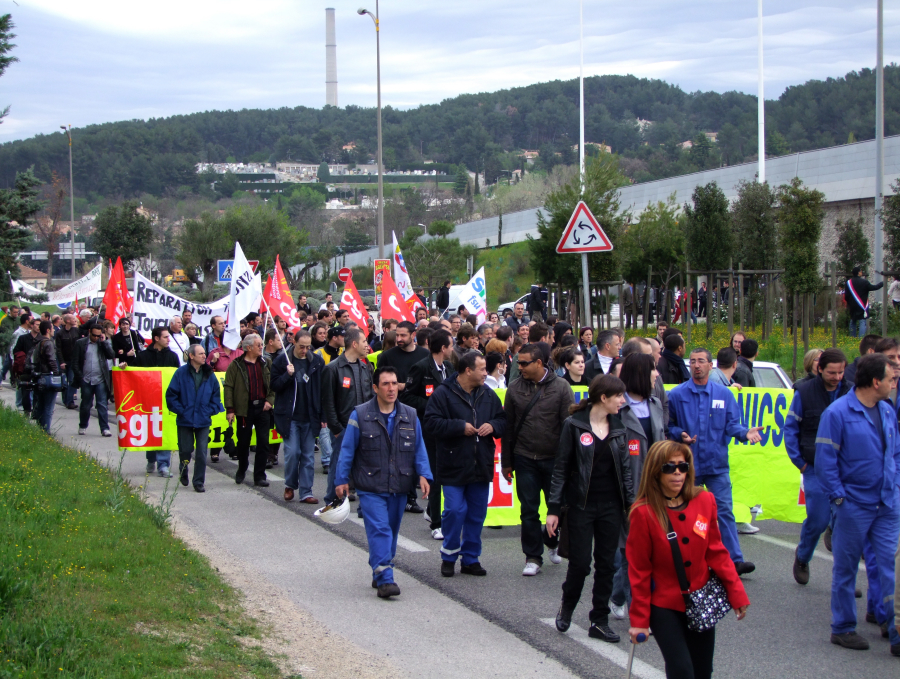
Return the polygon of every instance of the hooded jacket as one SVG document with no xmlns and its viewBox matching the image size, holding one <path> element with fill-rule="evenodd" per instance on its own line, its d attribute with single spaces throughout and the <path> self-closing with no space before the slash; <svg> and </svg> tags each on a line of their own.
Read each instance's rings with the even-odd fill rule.
<svg viewBox="0 0 900 679">
<path fill-rule="evenodd" d="M 468 396 L 459 383 L 457 373 L 436 388 L 425 409 L 423 428 L 435 442 L 435 476 L 442 485 L 459 486 L 475 483 L 489 483 L 494 479 L 495 465 L 496 439 L 500 439 L 506 429 L 506 414 L 498 396 L 488 387 L 480 385 Z M 473 425 L 477 429 L 487 423 L 493 427 L 493 433 L 483 438 L 477 435 L 466 436 L 464 432 L 466 423 Z"/>
</svg>

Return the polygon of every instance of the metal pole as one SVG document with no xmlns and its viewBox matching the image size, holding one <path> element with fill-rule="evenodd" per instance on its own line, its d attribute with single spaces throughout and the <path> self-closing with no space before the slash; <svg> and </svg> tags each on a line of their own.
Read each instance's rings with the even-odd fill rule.
<svg viewBox="0 0 900 679">
<path fill-rule="evenodd" d="M 384 204 L 383 177 L 384 173 L 382 147 L 382 109 L 380 75 L 380 33 L 379 2 L 376 0 L 376 13 L 375 17 L 376 37 L 377 94 L 377 132 L 378 174 L 377 239 L 378 257 L 383 259 L 384 253 Z"/>
<path fill-rule="evenodd" d="M 69 154 L 70 186 L 70 209 L 71 227 L 70 231 L 71 263 L 71 278 L 73 282 L 76 277 L 75 246 L 74 198 L 73 183 L 72 146 L 71 125 L 69 125 L 66 133 L 68 138 Z M 52 273 L 53 262 L 51 257 L 48 265 Z"/>
<path fill-rule="evenodd" d="M 582 195 L 584 194 L 585 172 L 585 153 L 584 142 L 585 131 L 583 72 L 583 0 L 579 1 L 580 52 L 580 69 L 579 76 L 580 98 L 580 130 L 579 159 L 581 190 Z M 584 325 L 592 327 L 588 266 L 588 258 L 587 253 L 582 253 L 581 257 L 582 271 L 583 297 L 584 301 L 583 306 L 584 311 L 583 318 L 587 319 Z"/>
<path fill-rule="evenodd" d="M 763 0 L 758 0 L 758 179 L 759 183 L 765 183 L 765 150 L 764 87 L 763 54 Z"/>
<path fill-rule="evenodd" d="M 876 146 L 875 199 L 875 214 L 874 237 L 875 276 L 873 280 L 877 283 L 882 280 L 880 273 L 883 269 L 883 226 L 880 214 L 883 202 L 884 152 L 884 84 L 883 61 L 883 0 L 877 0 L 876 63 Z M 882 335 L 887 335 L 887 311 L 885 308 L 882 314 Z"/>
</svg>

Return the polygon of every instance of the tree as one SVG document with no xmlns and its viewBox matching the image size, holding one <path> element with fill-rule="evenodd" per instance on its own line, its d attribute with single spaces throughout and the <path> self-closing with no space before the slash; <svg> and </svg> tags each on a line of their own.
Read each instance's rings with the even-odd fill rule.
<svg viewBox="0 0 900 679">
<path fill-rule="evenodd" d="M 466 195 L 469 185 L 468 173 L 464 164 L 461 164 L 457 167 L 453 189 L 454 193 L 460 196 Z"/>
<path fill-rule="evenodd" d="M 654 205 L 650 203 L 640 215 L 639 220 L 630 224 L 626 227 L 621 239 L 622 269 L 625 280 L 632 282 L 645 280 L 649 265 L 662 277 L 664 286 L 668 288 L 670 280 L 685 268 L 685 240 L 683 227 L 679 222 L 679 207 L 675 201 L 675 192 L 665 202 L 659 201 Z"/>
<path fill-rule="evenodd" d="M 49 290 L 53 280 L 53 266 L 58 248 L 60 237 L 60 223 L 68 192 L 65 180 L 54 171 L 52 175 L 52 181 L 48 191 L 49 195 L 44 212 L 35 222 L 34 230 L 42 244 L 46 247 L 48 256 L 47 286 Z"/>
<path fill-rule="evenodd" d="M 329 183 L 331 180 L 330 170 L 327 162 L 323 161 L 320 165 L 317 172 L 317 176 L 318 182 L 323 183 Z"/>
<path fill-rule="evenodd" d="M 778 262 L 777 231 L 776 222 L 776 195 L 767 182 L 760 184 L 759 182 L 742 180 L 738 185 L 738 198 L 731 208 L 731 213 L 734 241 L 734 255 L 744 268 L 764 270 L 776 269 Z"/>
<path fill-rule="evenodd" d="M 572 215 L 579 200 L 584 200 L 615 248 L 611 253 L 592 254 L 588 256 L 590 277 L 594 280 L 614 280 L 619 274 L 620 253 L 618 249 L 625 218 L 619 211 L 618 189 L 628 182 L 618 168 L 618 156 L 611 154 L 604 154 L 598 157 L 586 159 L 584 190 L 577 174 L 566 184 L 551 192 L 545 201 L 546 217 L 543 210 L 539 211 L 537 228 L 540 236 L 537 240 L 529 237 L 531 264 L 539 281 L 543 283 L 560 282 L 565 288 L 574 289 L 581 285 L 581 257 L 569 254 L 557 254 L 556 248 L 564 229 Z"/>
<path fill-rule="evenodd" d="M 881 215 L 884 237 L 884 267 L 886 271 L 900 271 L 900 178 L 891 187 L 893 194 L 884 196 L 883 205 Z"/>
<path fill-rule="evenodd" d="M 11 278 L 19 278 L 18 255 L 31 241 L 31 235 L 26 228 L 43 206 L 42 202 L 38 199 L 38 188 L 43 183 L 34 176 L 33 169 L 29 169 L 16 174 L 15 183 L 13 189 L 0 189 L 0 289 L 7 291 L 11 288 Z"/>
<path fill-rule="evenodd" d="M 0 16 L 0 78 L 2 76 L 10 64 L 18 61 L 18 58 L 9 55 L 12 49 L 17 46 L 9 42 L 17 36 L 11 32 L 15 25 L 12 21 L 10 13 Z M 0 111 L 0 123 L 2 123 L 2 119 L 7 116 L 10 107 L 8 105 Z"/>
<path fill-rule="evenodd" d="M 215 181 L 215 192 L 222 198 L 231 198 L 235 192 L 240 191 L 240 184 L 236 174 L 232 172 L 228 171 L 223 174 L 219 175 L 217 181 Z"/>
<path fill-rule="evenodd" d="M 429 288 L 437 288 L 446 280 L 454 277 L 465 268 L 467 257 L 475 254 L 475 246 L 462 246 L 457 238 L 448 238 L 456 228 L 450 221 L 436 220 L 429 225 L 429 238 L 425 239 L 423 230 L 417 226 L 409 227 L 399 242 L 411 280 L 414 284 Z"/>
<path fill-rule="evenodd" d="M 802 294 L 818 292 L 820 285 L 818 244 L 821 233 L 824 216 L 824 194 L 817 190 L 804 188 L 802 180 L 795 177 L 790 183 L 780 186 L 777 192 L 778 202 L 778 216 L 779 246 L 782 253 L 785 286 L 793 293 Z"/>
<path fill-rule="evenodd" d="M 186 220 L 181 234 L 177 241 L 179 247 L 176 258 L 183 268 L 188 278 L 199 287 L 204 299 L 209 299 L 208 295 L 217 279 L 217 259 L 229 259 L 234 253 L 234 241 L 222 228 L 218 218 L 210 213 L 203 213 L 198 219 Z"/>
<path fill-rule="evenodd" d="M 114 261 L 120 256 L 125 267 L 135 260 L 146 256 L 150 251 L 153 231 L 150 219 L 138 213 L 138 204 L 134 201 L 126 201 L 119 207 L 112 205 L 105 208 L 98 213 L 94 226 L 94 246 L 103 261 Z"/>
<path fill-rule="evenodd" d="M 731 222 L 728 200 L 715 181 L 703 186 L 697 186 L 692 195 L 692 205 L 684 204 L 685 222 L 686 254 L 692 269 L 704 271 L 722 270 L 728 268 L 733 246 Z"/>
<path fill-rule="evenodd" d="M 860 266 L 863 271 L 868 271 L 871 261 L 871 255 L 868 241 L 863 228 L 864 221 L 862 217 L 836 221 L 837 240 L 831 254 L 838 263 L 838 273 L 848 278 L 854 266 Z M 890 270 L 889 266 L 886 270 Z"/>
</svg>

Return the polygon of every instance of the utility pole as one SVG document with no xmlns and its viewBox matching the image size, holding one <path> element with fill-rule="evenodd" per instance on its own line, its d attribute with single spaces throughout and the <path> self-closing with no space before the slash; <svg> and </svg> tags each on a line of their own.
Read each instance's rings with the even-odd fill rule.
<svg viewBox="0 0 900 679">
<path fill-rule="evenodd" d="M 766 181 L 765 174 L 765 123 L 764 84 L 763 55 L 763 0 L 758 0 L 758 182 L 761 184 Z"/>
<path fill-rule="evenodd" d="M 877 0 L 876 59 L 876 156 L 875 181 L 875 210 L 874 241 L 875 275 L 873 279 L 876 283 L 880 281 L 883 268 L 883 225 L 880 213 L 883 205 L 884 155 L 884 83 L 883 60 L 883 0 Z M 882 315 L 884 321 L 882 334 L 886 334 L 886 326 L 887 314 L 885 309 Z"/>
<path fill-rule="evenodd" d="M 67 128 L 64 124 L 61 128 L 65 133 L 68 139 L 69 155 L 70 189 L 70 209 L 71 227 L 70 232 L 71 278 L 73 282 L 76 278 L 75 245 L 74 199 L 72 160 L 72 145 L 71 124 Z M 53 261 L 51 257 L 48 264 L 52 272 Z"/>
<path fill-rule="evenodd" d="M 579 18 L 580 36 L 579 40 L 580 52 L 580 69 L 579 73 L 580 103 L 579 158 L 581 192 L 583 198 L 585 186 L 585 131 L 584 98 L 583 63 L 583 0 L 579 0 Z M 591 311 L 589 283 L 588 260 L 588 253 L 581 253 L 583 293 L 584 326 L 593 326 Z M 622 307 L 620 299 L 620 308 Z"/>
</svg>

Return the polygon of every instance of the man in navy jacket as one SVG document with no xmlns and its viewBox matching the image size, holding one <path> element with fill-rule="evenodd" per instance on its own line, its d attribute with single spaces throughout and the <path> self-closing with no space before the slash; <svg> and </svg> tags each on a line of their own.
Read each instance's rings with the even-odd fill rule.
<svg viewBox="0 0 900 679">
<path fill-rule="evenodd" d="M 166 391 L 166 407 L 176 415 L 180 468 L 181 485 L 188 486 L 188 468 L 192 454 L 196 450 L 196 461 L 192 482 L 195 491 L 199 493 L 205 492 L 205 482 L 206 460 L 212 416 L 224 412 L 220 392 L 220 384 L 211 367 L 206 364 L 206 353 L 201 344 L 193 344 L 188 349 L 188 362 L 176 370 Z"/>
<path fill-rule="evenodd" d="M 867 539 L 874 550 L 882 593 L 886 595 L 895 589 L 895 555 L 900 534 L 900 435 L 896 413 L 888 400 L 894 381 L 893 365 L 884 354 L 871 354 L 860 358 L 856 375 L 856 388 L 827 408 L 821 417 L 816 440 L 816 474 L 823 492 L 831 503 L 835 517 L 832 545 L 834 557 L 831 605 L 832 610 L 831 643 L 856 650 L 869 649 L 868 641 L 857 634 L 854 590 L 859 561 Z M 885 625 L 891 639 L 891 653 L 900 655 L 900 636 L 897 632 L 892 608 L 888 607 Z"/>
<path fill-rule="evenodd" d="M 436 388 L 425 409 L 424 429 L 435 442 L 436 477 L 442 485 L 444 500 L 441 522 L 444 538 L 441 550 L 442 576 L 452 577 L 458 555 L 462 557 L 461 573 L 482 576 L 487 573 L 479 561 L 482 546 L 481 534 L 487 511 L 491 486 L 495 473 L 495 439 L 500 439 L 506 428 L 506 416 L 498 396 L 484 384 L 487 372 L 484 358 L 475 352 L 468 352 L 458 359 L 458 372 Z"/>
<path fill-rule="evenodd" d="M 690 354 L 691 379 L 669 391 L 670 439 L 691 445 L 695 469 L 695 484 L 705 487 L 714 495 L 723 543 L 728 550 L 739 575 L 752 572 L 756 568 L 753 563 L 744 560 L 740 547 L 732 507 L 732 487 L 729 474 L 728 445 L 732 437 L 741 442 L 757 443 L 761 441 L 759 431 L 762 427 L 747 428 L 743 422 L 736 400 L 728 388 L 708 381 L 712 361 L 710 351 L 696 347 Z"/>
</svg>

